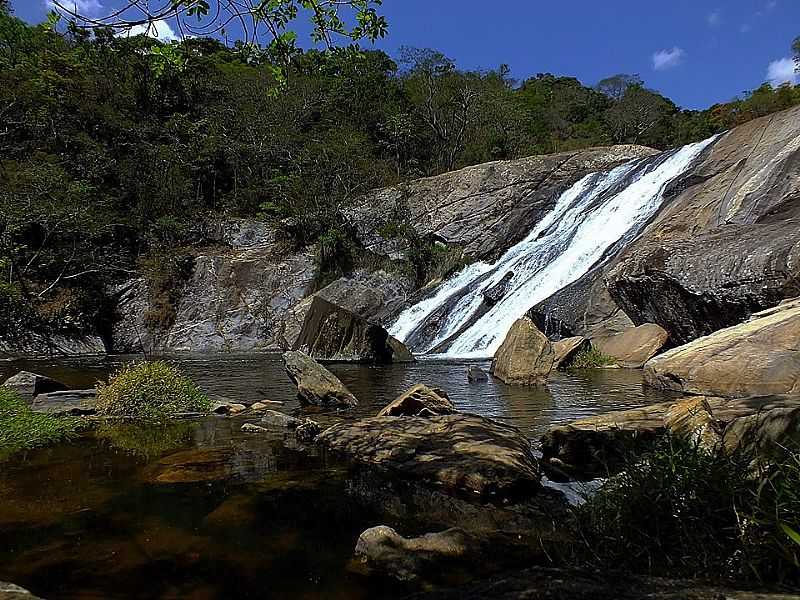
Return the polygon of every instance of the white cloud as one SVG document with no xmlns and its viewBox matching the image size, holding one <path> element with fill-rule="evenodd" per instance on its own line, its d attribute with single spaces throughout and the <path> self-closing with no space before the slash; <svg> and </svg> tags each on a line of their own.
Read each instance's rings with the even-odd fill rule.
<svg viewBox="0 0 800 600">
<path fill-rule="evenodd" d="M 740 33 L 745 34 L 749 33 L 752 29 L 751 25 L 747 24 L 742 24 L 739 29 Z"/>
<path fill-rule="evenodd" d="M 678 47 L 674 47 L 671 49 L 666 49 L 655 52 L 652 57 L 653 69 L 657 71 L 670 69 L 679 66 L 683 61 L 687 53 L 682 49 Z"/>
<path fill-rule="evenodd" d="M 81 15 L 90 16 L 96 16 L 103 10 L 103 4 L 98 0 L 59 0 L 59 4 L 65 9 Z M 51 0 L 45 0 L 44 4 L 48 9 L 59 10 L 59 7 Z"/>
<path fill-rule="evenodd" d="M 172 28 L 168 22 L 162 20 L 160 21 L 154 21 L 146 25 L 136 25 L 127 30 L 120 34 L 131 37 L 144 34 L 150 37 L 159 39 L 161 41 L 170 42 L 182 38 Z"/>
<path fill-rule="evenodd" d="M 796 65 L 793 59 L 788 57 L 773 61 L 769 64 L 767 72 L 767 79 L 772 85 L 777 87 L 784 83 L 790 83 L 796 86 L 800 81 L 800 75 L 796 70 Z"/>
<path fill-rule="evenodd" d="M 721 10 L 715 10 L 707 16 L 707 22 L 710 27 L 717 27 L 721 24 L 722 20 Z"/>
</svg>

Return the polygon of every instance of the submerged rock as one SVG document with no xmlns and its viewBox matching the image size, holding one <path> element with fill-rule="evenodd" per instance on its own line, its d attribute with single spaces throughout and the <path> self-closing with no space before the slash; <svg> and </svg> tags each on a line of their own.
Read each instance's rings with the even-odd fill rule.
<svg viewBox="0 0 800 600">
<path fill-rule="evenodd" d="M 403 581 L 413 581 L 428 572 L 451 568 L 453 564 L 476 552 L 478 543 L 462 529 L 454 528 L 437 533 L 431 533 L 415 538 L 404 538 L 393 529 L 386 526 L 378 526 L 365 531 L 360 535 L 355 550 L 355 556 L 369 568 Z"/>
<path fill-rule="evenodd" d="M 360 462 L 386 468 L 407 477 L 416 478 L 439 484 L 451 490 L 460 489 L 483 494 L 509 495 L 519 490 L 539 487 L 538 465 L 532 454 L 530 443 L 516 428 L 484 417 L 462 414 L 423 417 L 376 417 L 334 425 L 317 436 L 317 443 L 331 450 L 340 452 Z"/>
<path fill-rule="evenodd" d="M 295 350 L 301 350 L 318 360 L 331 360 L 384 363 L 414 361 L 413 356 L 403 344 L 390 336 L 383 327 L 319 296 L 314 297 L 295 345 Z"/>
<path fill-rule="evenodd" d="M 592 346 L 601 352 L 615 359 L 620 366 L 626 368 L 642 368 L 646 362 L 658 353 L 665 345 L 669 338 L 668 332 L 661 327 L 650 322 L 636 327 L 627 329 L 617 334 L 610 336 L 593 338 L 591 342 Z"/>
<path fill-rule="evenodd" d="M 378 417 L 391 416 L 422 416 L 445 415 L 455 412 L 455 407 L 443 390 L 436 388 L 431 388 L 422 384 L 417 384 L 381 410 L 377 415 Z"/>
<path fill-rule="evenodd" d="M 505 383 L 513 385 L 533 385 L 541 383 L 548 377 L 554 367 L 555 355 L 552 345 L 546 336 L 537 329 L 535 325 L 529 318 L 525 317 L 515 322 L 495 355 L 491 369 L 492 374 Z"/>
<path fill-rule="evenodd" d="M 329 371 L 306 354 L 296 351 L 291 351 L 283 355 L 286 371 L 289 377 L 298 389 L 298 397 L 301 403 L 325 406 L 346 407 L 354 407 L 359 403 L 354 395 Z"/>
<path fill-rule="evenodd" d="M 769 394 L 800 393 L 800 301 L 793 301 L 756 315 L 752 320 L 720 331 L 669 351 L 645 364 L 645 381 L 653 387 L 692 394 L 734 397 Z"/>
<path fill-rule="evenodd" d="M 64 391 L 70 389 L 67 385 L 43 375 L 26 371 L 22 371 L 8 378 L 2 385 L 14 391 L 24 398 L 33 398 L 41 394 L 47 394 L 53 392 Z"/>
</svg>

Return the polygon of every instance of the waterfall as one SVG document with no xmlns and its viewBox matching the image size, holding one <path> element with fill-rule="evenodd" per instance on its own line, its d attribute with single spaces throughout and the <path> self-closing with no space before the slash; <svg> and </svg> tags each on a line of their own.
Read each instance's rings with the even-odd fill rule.
<svg viewBox="0 0 800 600">
<path fill-rule="evenodd" d="M 437 354 L 455 358 L 487 358 L 493 356 L 513 324 L 533 306 L 581 277 L 602 260 L 612 248 L 631 241 L 660 208 L 666 187 L 688 169 L 701 152 L 717 138 L 712 138 L 652 158 L 626 163 L 608 172 L 591 174 L 580 180 L 558 198 L 553 209 L 540 221 L 525 239 L 513 246 L 495 263 L 478 262 L 468 266 L 443 284 L 429 297 L 404 311 L 390 328 L 390 333 L 410 346 L 414 352 Z M 505 292 L 497 303 L 488 307 L 483 293 L 499 285 L 505 285 Z"/>
</svg>

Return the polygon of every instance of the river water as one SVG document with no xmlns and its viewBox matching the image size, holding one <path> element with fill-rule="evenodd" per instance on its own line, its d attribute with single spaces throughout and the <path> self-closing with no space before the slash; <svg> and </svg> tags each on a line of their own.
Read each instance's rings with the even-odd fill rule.
<svg viewBox="0 0 800 600">
<path fill-rule="evenodd" d="M 63 598 L 402 598 L 409 591 L 402 586 L 356 572 L 350 560 L 360 531 L 379 524 L 394 526 L 403 534 L 423 533 L 438 523 L 401 510 L 365 500 L 355 491 L 351 466 L 311 449 L 300 449 L 281 433 L 254 436 L 240 432 L 243 422 L 258 422 L 258 417 L 245 415 L 235 418 L 210 417 L 156 428 L 104 427 L 69 444 L 31 452 L 0 464 L 0 580 L 14 582 L 52 600 Z M 469 384 L 466 375 L 467 363 L 489 368 L 488 362 L 422 360 L 414 364 L 379 367 L 345 364 L 329 366 L 360 400 L 360 407 L 348 415 L 316 415 L 322 420 L 372 415 L 414 383 L 428 383 L 445 389 L 459 409 L 511 422 L 534 441 L 550 426 L 583 417 L 664 400 L 664 395 L 643 386 L 640 371 L 600 370 L 576 374 L 556 373 L 545 387 L 533 388 L 508 387 L 497 381 Z M 210 395 L 248 403 L 263 400 L 282 401 L 285 413 L 299 411 L 294 388 L 285 375 L 279 355 L 206 355 L 177 357 L 174 361 Z M 0 363 L 0 380 L 22 369 L 48 374 L 77 388 L 91 387 L 131 358 L 100 357 Z"/>
</svg>

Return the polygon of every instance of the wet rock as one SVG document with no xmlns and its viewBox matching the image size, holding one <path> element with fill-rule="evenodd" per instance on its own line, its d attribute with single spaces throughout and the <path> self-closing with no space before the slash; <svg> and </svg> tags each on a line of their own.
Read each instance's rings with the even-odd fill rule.
<svg viewBox="0 0 800 600">
<path fill-rule="evenodd" d="M 658 325 L 647 323 L 634 328 L 627 329 L 617 334 L 606 337 L 598 337 L 591 340 L 592 346 L 604 354 L 613 357 L 619 365 L 625 368 L 642 368 L 646 362 L 658 353 L 665 345 L 669 338 L 668 332 Z"/>
<path fill-rule="evenodd" d="M 496 258 L 506 249 L 526 237 L 534 225 L 550 211 L 561 193 L 587 174 L 607 169 L 632 159 L 657 154 L 655 150 L 638 146 L 614 146 L 530 157 L 518 160 L 487 163 L 377 191 L 366 196 L 351 212 L 350 216 L 365 247 L 375 253 L 396 258 L 404 256 L 408 248 L 382 236 L 381 231 L 390 219 L 399 212 L 407 216 L 407 221 L 420 237 L 440 240 L 446 244 L 460 246 L 467 257 L 478 259 Z"/>
<path fill-rule="evenodd" d="M 241 427 L 241 431 L 247 433 L 269 433 L 270 431 L 268 428 L 256 425 L 252 423 L 246 423 Z"/>
<path fill-rule="evenodd" d="M 477 543 L 471 536 L 461 529 L 455 528 L 437 533 L 431 533 L 415 538 L 404 538 L 393 529 L 386 526 L 378 526 L 365 531 L 360 535 L 355 550 L 355 555 L 360 561 L 371 569 L 403 581 L 412 581 L 432 571 L 452 568 L 453 564 L 460 561 L 476 550 Z"/>
<path fill-rule="evenodd" d="M 225 400 L 216 402 L 212 405 L 211 412 L 212 414 L 233 416 L 242 413 L 248 409 L 245 405 Z"/>
<path fill-rule="evenodd" d="M 587 339 L 582 336 L 576 336 L 563 339 L 552 343 L 554 354 L 554 369 L 569 363 L 573 357 L 587 347 L 589 343 Z"/>
<path fill-rule="evenodd" d="M 49 414 L 55 416 L 78 416 L 91 415 L 96 413 L 97 394 L 96 390 L 80 390 L 60 391 L 37 395 L 33 400 L 32 409 L 35 412 Z"/>
<path fill-rule="evenodd" d="M 270 410 L 265 412 L 265 413 L 261 420 L 262 423 L 269 426 L 283 428 L 296 428 L 303 422 L 302 420 L 280 412 Z"/>
<path fill-rule="evenodd" d="M 482 417 L 463 414 L 426 417 L 376 417 L 334 425 L 317 436 L 317 443 L 331 450 L 340 452 L 360 462 L 385 468 L 404 476 L 437 483 L 448 489 L 461 489 L 483 494 L 509 495 L 524 489 L 539 488 L 538 466 L 531 452 L 530 442 L 514 427 Z"/>
<path fill-rule="evenodd" d="M 347 407 L 357 406 L 358 402 L 354 395 L 327 369 L 302 352 L 293 351 L 285 353 L 283 357 L 287 374 L 298 389 L 298 397 L 301 403 L 326 406 Z"/>
<path fill-rule="evenodd" d="M 378 413 L 377 417 L 394 416 L 429 416 L 450 414 L 455 412 L 455 407 L 443 390 L 436 388 L 431 388 L 422 384 L 417 384 L 402 394 Z"/>
<path fill-rule="evenodd" d="M 270 410 L 275 407 L 279 407 L 284 405 L 284 402 L 276 401 L 261 401 L 257 402 L 250 406 L 250 409 L 255 412 L 259 412 L 267 410 Z"/>
<path fill-rule="evenodd" d="M 39 597 L 34 595 L 27 590 L 19 586 L 10 583 L 0 582 L 0 600 L 41 600 Z"/>
<path fill-rule="evenodd" d="M 692 394 L 737 397 L 768 394 L 800 393 L 800 301 L 785 304 L 762 315 L 758 314 L 750 321 L 717 332 L 667 352 L 646 363 L 644 374 L 646 382 L 653 387 Z"/>
<path fill-rule="evenodd" d="M 490 287 L 483 292 L 484 301 L 487 306 L 492 307 L 503 299 L 507 294 L 515 274 L 511 271 L 510 271 L 504 275 L 500 282 Z"/>
<path fill-rule="evenodd" d="M 390 336 L 383 327 L 327 300 L 320 296 L 315 296 L 307 313 L 303 326 L 294 347 L 295 350 L 301 350 L 317 360 L 329 360 L 382 363 L 414 361 L 413 356 L 403 344 Z"/>
<path fill-rule="evenodd" d="M 33 398 L 37 395 L 60 391 L 64 391 L 70 389 L 67 385 L 45 376 L 27 371 L 21 371 L 13 376 L 8 378 L 2 385 L 14 391 L 24 398 Z"/>
<path fill-rule="evenodd" d="M 491 373 L 505 383 L 512 385 L 533 385 L 541 383 L 546 380 L 554 367 L 555 355 L 552 345 L 546 336 L 540 332 L 529 318 L 526 317 L 515 322 L 495 355 L 491 369 Z"/>
<path fill-rule="evenodd" d="M 302 443 L 313 443 L 321 431 L 321 428 L 319 424 L 309 419 L 305 419 L 301 424 L 296 427 L 295 434 L 298 441 Z"/>
<path fill-rule="evenodd" d="M 484 382 L 488 381 L 488 374 L 479 367 L 473 365 L 468 368 L 467 375 L 468 381 L 471 383 L 475 383 Z"/>
</svg>

